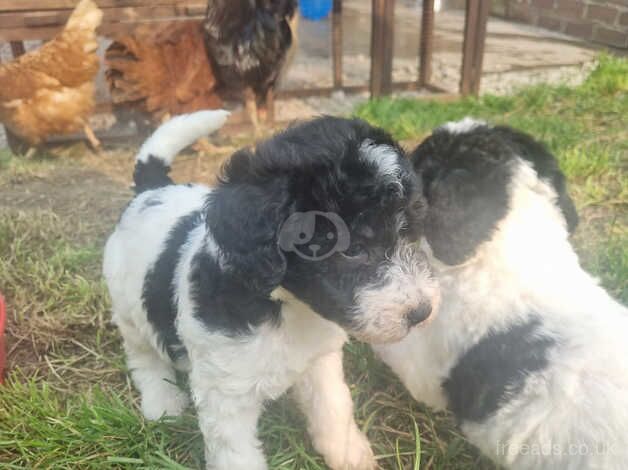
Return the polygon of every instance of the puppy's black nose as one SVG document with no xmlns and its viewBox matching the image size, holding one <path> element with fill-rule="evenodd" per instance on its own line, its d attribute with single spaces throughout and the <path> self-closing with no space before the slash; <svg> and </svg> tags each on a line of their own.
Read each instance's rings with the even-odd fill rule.
<svg viewBox="0 0 628 470">
<path fill-rule="evenodd" d="M 431 303 L 426 302 L 421 304 L 418 308 L 412 311 L 408 315 L 408 323 L 412 326 L 416 325 L 426 320 L 430 315 L 432 311 Z"/>
</svg>

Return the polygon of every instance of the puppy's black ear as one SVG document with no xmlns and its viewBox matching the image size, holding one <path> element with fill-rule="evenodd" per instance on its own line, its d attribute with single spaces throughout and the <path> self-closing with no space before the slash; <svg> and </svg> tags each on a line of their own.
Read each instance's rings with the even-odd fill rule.
<svg viewBox="0 0 628 470">
<path fill-rule="evenodd" d="M 556 158 L 543 143 L 537 141 L 531 136 L 520 131 L 504 126 L 497 126 L 494 131 L 508 141 L 515 150 L 519 156 L 531 163 L 540 178 L 552 185 L 558 197 L 557 203 L 566 221 L 567 227 L 570 234 L 574 232 L 578 224 L 579 218 L 574 204 L 567 191 L 567 187 L 565 177 L 559 166 Z"/>
<path fill-rule="evenodd" d="M 473 180 L 474 175 L 462 170 L 457 170 L 445 176 L 438 177 L 431 182 L 428 213 L 425 224 L 425 235 L 436 257 L 446 263 L 452 265 L 461 264 L 473 255 L 480 244 L 491 239 L 498 222 L 507 215 L 508 200 L 505 188 L 504 176 L 496 172 L 492 186 L 478 187 Z"/>
<path fill-rule="evenodd" d="M 227 180 L 218 185 L 208 199 L 207 214 L 207 225 L 220 251 L 220 255 L 225 265 L 224 267 L 234 278 L 259 294 L 267 295 L 281 283 L 286 271 L 286 260 L 279 246 L 278 235 L 282 224 L 288 217 L 291 210 L 288 189 L 278 181 L 258 185 L 251 181 L 242 181 L 234 182 Z"/>
<path fill-rule="evenodd" d="M 567 191 L 567 187 L 564 176 L 559 169 L 552 177 L 552 183 L 557 193 L 558 197 L 557 203 L 565 218 L 569 234 L 573 233 L 577 227 L 579 221 L 579 217 L 574 203 Z"/>
<path fill-rule="evenodd" d="M 459 145 L 450 133 L 440 132 L 434 134 L 415 149 L 411 156 L 415 168 L 423 184 L 423 190 L 428 206 L 424 229 L 424 234 L 436 258 L 449 265 L 461 264 L 472 256 L 480 244 L 490 239 L 498 222 L 506 215 L 508 208 L 507 186 L 510 179 L 509 171 L 506 165 L 497 164 L 501 157 L 497 151 L 488 155 L 473 155 L 479 150 Z M 455 157 L 465 153 L 464 161 L 473 162 L 470 166 L 463 164 Z"/>
</svg>

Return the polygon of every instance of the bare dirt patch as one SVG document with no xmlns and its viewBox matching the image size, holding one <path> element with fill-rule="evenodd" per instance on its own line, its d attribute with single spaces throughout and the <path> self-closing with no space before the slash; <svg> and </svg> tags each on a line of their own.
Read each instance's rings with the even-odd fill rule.
<svg viewBox="0 0 628 470">
<path fill-rule="evenodd" d="M 0 189 L 1 208 L 22 211 L 50 211 L 68 222 L 68 235 L 71 239 L 73 233 L 81 232 L 83 236 L 89 235 L 94 240 L 103 236 L 106 230 L 110 229 L 119 215 L 121 209 L 131 196 L 131 191 L 100 172 L 79 166 L 61 165 L 43 177 L 32 177 L 22 181 L 11 182 Z"/>
</svg>

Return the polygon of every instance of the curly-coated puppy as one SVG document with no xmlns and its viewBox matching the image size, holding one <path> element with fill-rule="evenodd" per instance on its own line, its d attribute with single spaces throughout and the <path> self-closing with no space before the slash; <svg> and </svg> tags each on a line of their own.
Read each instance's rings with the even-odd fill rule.
<svg viewBox="0 0 628 470">
<path fill-rule="evenodd" d="M 412 166 L 390 136 L 362 121 L 324 117 L 290 128 L 251 150 L 240 150 L 229 159 L 215 188 L 198 185 L 174 185 L 166 174 L 177 151 L 221 124 L 227 115 L 219 110 L 178 117 L 161 127 L 139 152 L 135 174 L 137 194 L 123 214 L 105 249 L 104 272 L 112 299 L 114 320 L 123 335 L 129 369 L 142 397 L 142 412 L 149 419 L 178 414 L 187 406 L 187 396 L 175 384 L 175 367 L 189 371 L 191 389 L 205 443 L 207 468 L 223 470 L 257 470 L 267 468 L 256 432 L 257 422 L 265 401 L 276 398 L 292 386 L 306 418 L 314 445 L 333 469 L 370 469 L 376 467 L 369 444 L 354 422 L 351 397 L 342 372 L 342 348 L 348 333 L 370 342 L 399 340 L 429 316 L 439 292 L 425 261 L 407 240 L 415 235 L 424 202 Z"/>
<path fill-rule="evenodd" d="M 582 267 L 567 237 L 577 224 L 577 216 L 556 161 L 547 149 L 529 136 L 507 127 L 495 127 L 467 119 L 440 127 L 413 152 L 413 164 L 421 177 L 428 204 L 424 243 L 441 287 L 442 298 L 439 313 L 427 327 L 414 330 L 398 344 L 376 347 L 380 355 L 400 377 L 415 398 L 438 409 L 448 408 L 454 413 L 469 440 L 503 466 L 519 469 L 628 469 L 628 310 L 610 297 Z"/>
</svg>

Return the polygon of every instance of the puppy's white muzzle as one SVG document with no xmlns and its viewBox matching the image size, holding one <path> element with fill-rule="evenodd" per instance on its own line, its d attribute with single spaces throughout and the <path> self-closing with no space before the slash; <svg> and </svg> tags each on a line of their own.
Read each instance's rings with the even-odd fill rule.
<svg viewBox="0 0 628 470">
<path fill-rule="evenodd" d="M 359 290 L 356 295 L 355 318 L 356 327 L 350 331 L 353 336 L 365 342 L 376 343 L 395 342 L 405 337 L 412 327 L 425 321 L 436 312 L 440 297 L 438 282 L 433 277 L 426 257 L 411 244 L 403 242 L 399 244 L 392 256 L 379 270 L 377 281 Z"/>
</svg>

